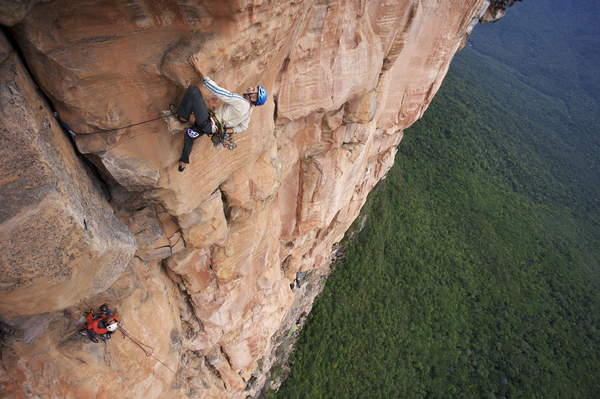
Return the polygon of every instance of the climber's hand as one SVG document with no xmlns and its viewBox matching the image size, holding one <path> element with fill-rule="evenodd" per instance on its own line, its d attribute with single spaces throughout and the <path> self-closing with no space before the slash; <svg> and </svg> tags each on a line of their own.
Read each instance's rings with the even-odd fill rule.
<svg viewBox="0 0 600 399">
<path fill-rule="evenodd" d="M 193 68 L 197 72 L 201 79 L 205 79 L 205 75 L 201 68 L 200 61 L 200 59 L 195 55 L 197 54 L 192 54 L 188 59 L 188 61 Z"/>
</svg>

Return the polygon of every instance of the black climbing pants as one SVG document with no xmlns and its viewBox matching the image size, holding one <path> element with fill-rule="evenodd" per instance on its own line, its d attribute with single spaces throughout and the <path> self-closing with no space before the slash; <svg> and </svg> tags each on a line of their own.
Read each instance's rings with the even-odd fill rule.
<svg viewBox="0 0 600 399">
<path fill-rule="evenodd" d="M 207 107 L 200 90 L 197 86 L 190 86 L 186 91 L 179 107 L 178 108 L 178 116 L 183 119 L 189 119 L 193 111 L 196 121 L 192 127 L 192 129 L 200 134 L 198 138 L 205 134 L 211 134 L 212 130 Z M 183 163 L 189 164 L 189 156 L 192 150 L 195 138 L 190 137 L 187 131 L 184 134 L 184 145 L 180 159 Z"/>
</svg>

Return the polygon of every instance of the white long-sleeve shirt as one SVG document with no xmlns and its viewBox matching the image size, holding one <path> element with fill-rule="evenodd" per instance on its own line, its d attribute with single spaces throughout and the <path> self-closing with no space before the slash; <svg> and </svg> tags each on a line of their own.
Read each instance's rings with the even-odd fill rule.
<svg viewBox="0 0 600 399">
<path fill-rule="evenodd" d="M 223 102 L 214 112 L 217 119 L 228 128 L 232 128 L 234 133 L 240 133 L 244 131 L 248 128 L 249 123 L 253 110 L 250 102 L 243 97 L 220 87 L 209 77 L 205 77 L 202 81 L 205 87 L 218 98 Z"/>
</svg>

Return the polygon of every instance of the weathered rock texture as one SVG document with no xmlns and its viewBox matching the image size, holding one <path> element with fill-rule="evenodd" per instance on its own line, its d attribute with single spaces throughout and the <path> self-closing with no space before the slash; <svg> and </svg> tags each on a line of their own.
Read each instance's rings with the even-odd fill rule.
<svg viewBox="0 0 600 399">
<path fill-rule="evenodd" d="M 80 160 L 6 39 L 0 39 L 2 144 L 0 165 L 1 307 L 3 338 L 0 394 L 9 398 L 244 398 L 258 394 L 275 359 L 274 336 L 284 332 L 311 308 L 320 277 L 328 272 L 332 249 L 359 213 L 369 192 L 391 166 L 404 129 L 421 117 L 442 82 L 454 53 L 464 44 L 473 26 L 486 14 L 489 21 L 498 16 L 486 0 L 315 1 L 161 1 L 96 2 L 75 0 L 3 2 L 0 21 L 11 28 L 34 79 L 63 119 L 76 134 L 75 146 L 97 169 L 110 193 L 107 201 L 90 169 Z M 176 168 L 183 141 L 182 133 L 170 135 L 163 120 L 124 129 L 97 133 L 159 117 L 188 85 L 200 83 L 185 61 L 192 52 L 200 55 L 205 71 L 219 84 L 237 93 L 256 82 L 269 90 L 269 102 L 254 111 L 249 130 L 236 136 L 237 150 L 214 149 L 206 136 L 196 141 L 190 164 L 182 174 Z M 92 344 L 78 334 L 79 326 L 61 311 L 85 303 L 95 307 L 108 302 L 134 337 L 155 349 L 151 358 L 130 340 L 113 339 L 104 344 Z M 217 104 L 205 91 L 209 105 Z"/>
<path fill-rule="evenodd" d="M 72 145 L 48 110 L 48 106 L 40 96 L 19 58 L 2 36 L 0 43 L 1 64 L 0 69 L 0 122 L 2 129 L 0 152 L 0 239 L 3 244 L 0 250 L 0 314 L 7 318 L 29 316 L 56 311 L 70 306 L 84 297 L 105 291 L 117 280 L 127 266 L 132 263 L 136 245 L 134 236 L 115 216 L 102 193 L 92 181 L 82 162 L 76 157 Z"/>
</svg>

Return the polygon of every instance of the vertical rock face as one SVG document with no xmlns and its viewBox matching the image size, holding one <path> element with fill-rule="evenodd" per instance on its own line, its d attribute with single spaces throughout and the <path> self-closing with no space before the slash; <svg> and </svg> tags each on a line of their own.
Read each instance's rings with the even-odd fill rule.
<svg viewBox="0 0 600 399">
<path fill-rule="evenodd" d="M 172 1 L 87 2 L 59 0 L 51 2 L 20 2 L 2 6 L 0 22 L 10 27 L 38 85 L 76 135 L 75 146 L 98 170 L 110 192 L 109 202 L 76 154 L 6 39 L 1 40 L 2 152 L 0 163 L 0 232 L 2 239 L 0 315 L 4 334 L 0 392 L 7 397 L 137 397 L 244 398 L 258 394 L 273 360 L 273 336 L 286 331 L 312 304 L 320 276 L 327 273 L 332 249 L 359 213 L 369 192 L 391 167 L 403 130 L 421 117 L 439 87 L 453 56 L 488 9 L 488 0 L 305 1 L 281 2 L 237 1 L 198 2 Z M 269 91 L 268 103 L 254 110 L 249 130 L 235 136 L 237 150 L 216 149 L 206 136 L 196 140 L 190 164 L 182 174 L 176 170 L 184 133 L 171 135 L 162 119 L 127 128 L 122 127 L 158 118 L 189 84 L 200 84 L 186 60 L 191 53 L 200 55 L 205 72 L 223 87 L 235 92 L 259 83 Z M 82 302 L 94 306 L 109 302 L 131 335 L 155 350 L 150 358 L 131 340 L 113 339 L 102 345 L 88 342 L 76 332 L 81 327 L 60 311 Z M 218 104 L 202 87 L 209 107 Z"/>
<path fill-rule="evenodd" d="M 0 70 L 0 97 L 1 101 L 0 122 L 2 129 L 0 152 L 0 236 L 3 244 L 0 250 L 0 314 L 6 318 L 29 316 L 59 311 L 77 302 L 80 298 L 106 291 L 119 277 L 125 268 L 132 263 L 136 245 L 134 236 L 116 217 L 81 161 L 76 157 L 72 145 L 48 110 L 47 105 L 40 96 L 23 65 L 4 37 L 0 42 L 1 65 Z"/>
</svg>

